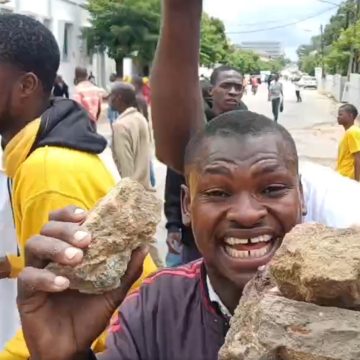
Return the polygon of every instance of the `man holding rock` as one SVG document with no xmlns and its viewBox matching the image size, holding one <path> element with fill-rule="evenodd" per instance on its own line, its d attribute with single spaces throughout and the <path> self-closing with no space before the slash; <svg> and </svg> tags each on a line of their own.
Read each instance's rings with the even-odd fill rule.
<svg viewBox="0 0 360 360">
<path fill-rule="evenodd" d="M 142 288 L 127 299 L 122 305 L 120 319 L 114 323 L 106 352 L 100 355 L 98 359 L 186 359 L 216 359 L 228 327 L 228 320 L 238 303 L 245 285 L 261 265 L 267 264 L 279 246 L 284 235 L 301 222 L 304 211 L 297 156 L 294 141 L 285 129 L 263 116 L 248 112 L 234 112 L 220 116 L 194 137 L 189 145 L 184 160 L 182 153 L 194 127 L 203 128 L 202 120 L 203 116 L 197 76 L 201 9 L 202 2 L 198 0 L 164 0 L 165 19 L 154 78 L 155 111 L 158 153 L 162 160 L 180 171 L 185 171 L 189 187 L 185 189 L 183 212 L 184 220 L 192 223 L 197 243 L 204 260 L 172 271 L 165 270 L 148 279 Z M 29 266 L 21 275 L 19 306 L 27 342 L 34 359 L 54 358 L 55 354 L 60 359 L 94 359 L 93 354 L 88 350 L 93 339 L 102 331 L 115 309 L 123 300 L 144 256 L 141 250 L 135 253 L 121 287 L 117 290 L 101 296 L 87 296 L 68 291 L 69 281 L 43 269 L 48 261 L 74 266 L 82 261 L 83 250 L 91 243 L 89 235 L 80 243 L 74 241 L 74 235 L 82 228 L 77 225 L 85 217 L 68 209 L 54 214 L 40 237 L 33 238 L 28 245 Z M 190 94 L 183 88 L 177 93 L 186 105 L 174 113 L 172 104 L 160 101 L 162 89 L 172 72 L 171 67 L 178 61 L 178 79 L 187 86 L 193 87 Z M 163 132 L 159 126 L 165 124 L 164 120 L 173 119 L 173 125 Z M 178 57 L 172 56 L 175 46 L 182 50 Z M 57 246 L 56 252 L 48 244 L 48 236 Z M 169 57 L 175 60 L 171 65 L 165 61 Z M 180 83 L 172 77 L 171 82 Z M 188 334 L 185 338 L 178 334 Z M 181 140 L 174 143 L 175 137 Z"/>
</svg>

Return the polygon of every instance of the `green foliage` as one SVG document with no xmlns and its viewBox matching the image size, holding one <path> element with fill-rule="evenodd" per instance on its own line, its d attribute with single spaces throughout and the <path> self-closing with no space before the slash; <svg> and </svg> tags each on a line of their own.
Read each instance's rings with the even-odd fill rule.
<svg viewBox="0 0 360 360">
<path fill-rule="evenodd" d="M 107 51 L 109 56 L 116 61 L 118 70 L 120 73 L 123 58 L 131 55 L 139 65 L 147 65 L 152 61 L 155 51 L 160 29 L 160 0 L 89 0 L 88 7 L 91 17 L 91 27 L 85 30 L 89 51 Z M 202 66 L 213 67 L 219 64 L 227 64 L 235 66 L 244 73 L 257 73 L 261 70 L 270 70 L 274 72 L 280 71 L 287 61 L 281 59 L 264 62 L 255 53 L 238 49 L 230 44 L 225 31 L 225 27 L 222 21 L 204 14 L 201 25 L 201 40 L 200 61 Z"/>
<path fill-rule="evenodd" d="M 108 51 L 108 55 L 115 60 L 120 69 L 123 57 L 132 56 L 141 64 L 147 64 L 152 60 L 156 46 L 160 29 L 160 4 L 159 0 L 89 0 L 88 7 L 91 17 L 91 27 L 85 32 L 90 50 Z"/>
<path fill-rule="evenodd" d="M 336 14 L 331 18 L 329 23 L 325 26 L 323 34 L 324 62 L 326 71 L 332 73 L 338 73 L 343 75 L 347 75 L 352 48 L 356 53 L 354 70 L 359 69 L 359 57 L 356 55 L 360 53 L 360 28 L 359 21 L 356 21 L 356 1 L 352 0 L 346 0 L 339 8 Z M 297 52 L 299 57 L 299 66 L 301 70 L 310 74 L 314 73 L 315 67 L 320 66 L 322 62 L 321 36 L 319 35 L 312 38 L 310 44 L 300 46 Z"/>
<path fill-rule="evenodd" d="M 208 67 L 212 67 L 217 64 L 225 62 L 227 58 L 229 51 L 230 47 L 225 32 L 225 27 L 222 21 L 204 14 L 202 18 L 201 29 L 201 42 L 200 59 L 200 63 L 204 66 Z"/>
</svg>

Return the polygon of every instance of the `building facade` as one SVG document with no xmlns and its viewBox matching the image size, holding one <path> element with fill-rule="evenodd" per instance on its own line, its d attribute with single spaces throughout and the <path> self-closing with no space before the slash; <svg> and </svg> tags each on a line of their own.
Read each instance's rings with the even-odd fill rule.
<svg viewBox="0 0 360 360">
<path fill-rule="evenodd" d="M 247 42 L 243 42 L 238 46 L 242 49 L 252 51 L 260 55 L 261 56 L 265 56 L 269 58 L 277 58 L 284 55 L 284 53 L 283 48 L 281 42 L 265 41 L 245 41 Z"/>
<path fill-rule="evenodd" d="M 74 74 L 76 66 L 82 66 L 87 68 L 89 72 L 91 71 L 95 77 L 96 82 L 101 86 L 106 87 L 107 81 L 111 72 L 115 72 L 115 63 L 103 54 L 98 54 L 92 55 L 88 54 L 86 42 L 83 36 L 83 30 L 90 26 L 89 19 L 89 14 L 85 7 L 86 0 L 0 0 L 0 12 L 12 12 L 19 13 L 30 16 L 40 21 L 52 31 L 59 45 L 61 56 L 61 62 L 59 72 L 70 87 L 70 93 L 73 88 Z"/>
</svg>

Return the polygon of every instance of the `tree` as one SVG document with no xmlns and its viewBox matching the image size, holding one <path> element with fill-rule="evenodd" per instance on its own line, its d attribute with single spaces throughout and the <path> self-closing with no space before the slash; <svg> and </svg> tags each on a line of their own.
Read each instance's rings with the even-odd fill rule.
<svg viewBox="0 0 360 360">
<path fill-rule="evenodd" d="M 107 51 L 109 56 L 115 60 L 118 74 L 122 74 L 122 63 L 124 57 L 133 57 L 136 62 L 141 66 L 145 66 L 151 62 L 155 51 L 160 29 L 160 2 L 157 0 L 90 0 L 87 7 L 90 13 L 90 17 L 91 27 L 85 31 L 89 49 L 95 51 Z"/>
<path fill-rule="evenodd" d="M 224 23 L 220 20 L 209 16 L 204 12 L 202 19 L 201 28 L 201 38 L 200 61 L 201 65 L 208 67 L 212 67 L 217 64 L 226 62 L 230 49 L 227 37 L 226 36 Z"/>
<path fill-rule="evenodd" d="M 299 57 L 299 66 L 302 71 L 313 74 L 316 66 L 319 66 L 322 62 L 321 56 L 324 55 L 325 70 L 334 73 L 338 73 L 346 75 L 347 73 L 352 52 L 355 51 L 355 59 L 352 71 L 359 71 L 359 55 L 360 45 L 358 36 L 360 29 L 357 17 L 356 1 L 352 0 L 347 0 L 342 3 L 337 12 L 330 20 L 329 24 L 325 26 L 322 39 L 324 48 L 324 54 L 320 55 L 321 45 L 321 34 L 312 38 L 310 44 L 300 46 L 297 52 Z"/>
</svg>

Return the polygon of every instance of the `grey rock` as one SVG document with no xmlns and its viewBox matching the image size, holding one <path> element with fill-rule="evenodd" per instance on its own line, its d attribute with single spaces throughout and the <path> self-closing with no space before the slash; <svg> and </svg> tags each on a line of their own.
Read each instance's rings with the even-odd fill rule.
<svg viewBox="0 0 360 360">
<path fill-rule="evenodd" d="M 140 246 L 148 244 L 152 241 L 158 224 L 161 218 L 162 203 L 153 192 L 146 191 L 143 186 L 130 179 L 123 179 L 106 197 L 102 199 L 88 215 L 87 219 L 82 227 L 92 235 L 93 241 L 85 252 L 83 262 L 75 268 L 53 264 L 49 264 L 48 269 L 58 275 L 66 276 L 70 281 L 72 288 L 84 293 L 99 294 L 118 288 L 125 272 L 133 251 Z"/>
<path fill-rule="evenodd" d="M 343 229 L 339 230 L 316 224 L 304 224 L 296 227 L 285 238 L 281 247 L 274 256 L 270 266 L 271 273 L 282 295 L 290 299 L 314 303 L 320 305 L 341 307 L 351 309 L 357 309 L 360 305 L 360 228 Z"/>
<path fill-rule="evenodd" d="M 261 274 L 245 288 L 244 294 L 231 322 L 231 328 L 228 334 L 224 345 L 219 354 L 219 360 L 360 360 L 360 312 L 332 307 L 324 307 L 309 303 L 301 302 L 285 298 L 273 286 L 268 275 Z"/>
</svg>

